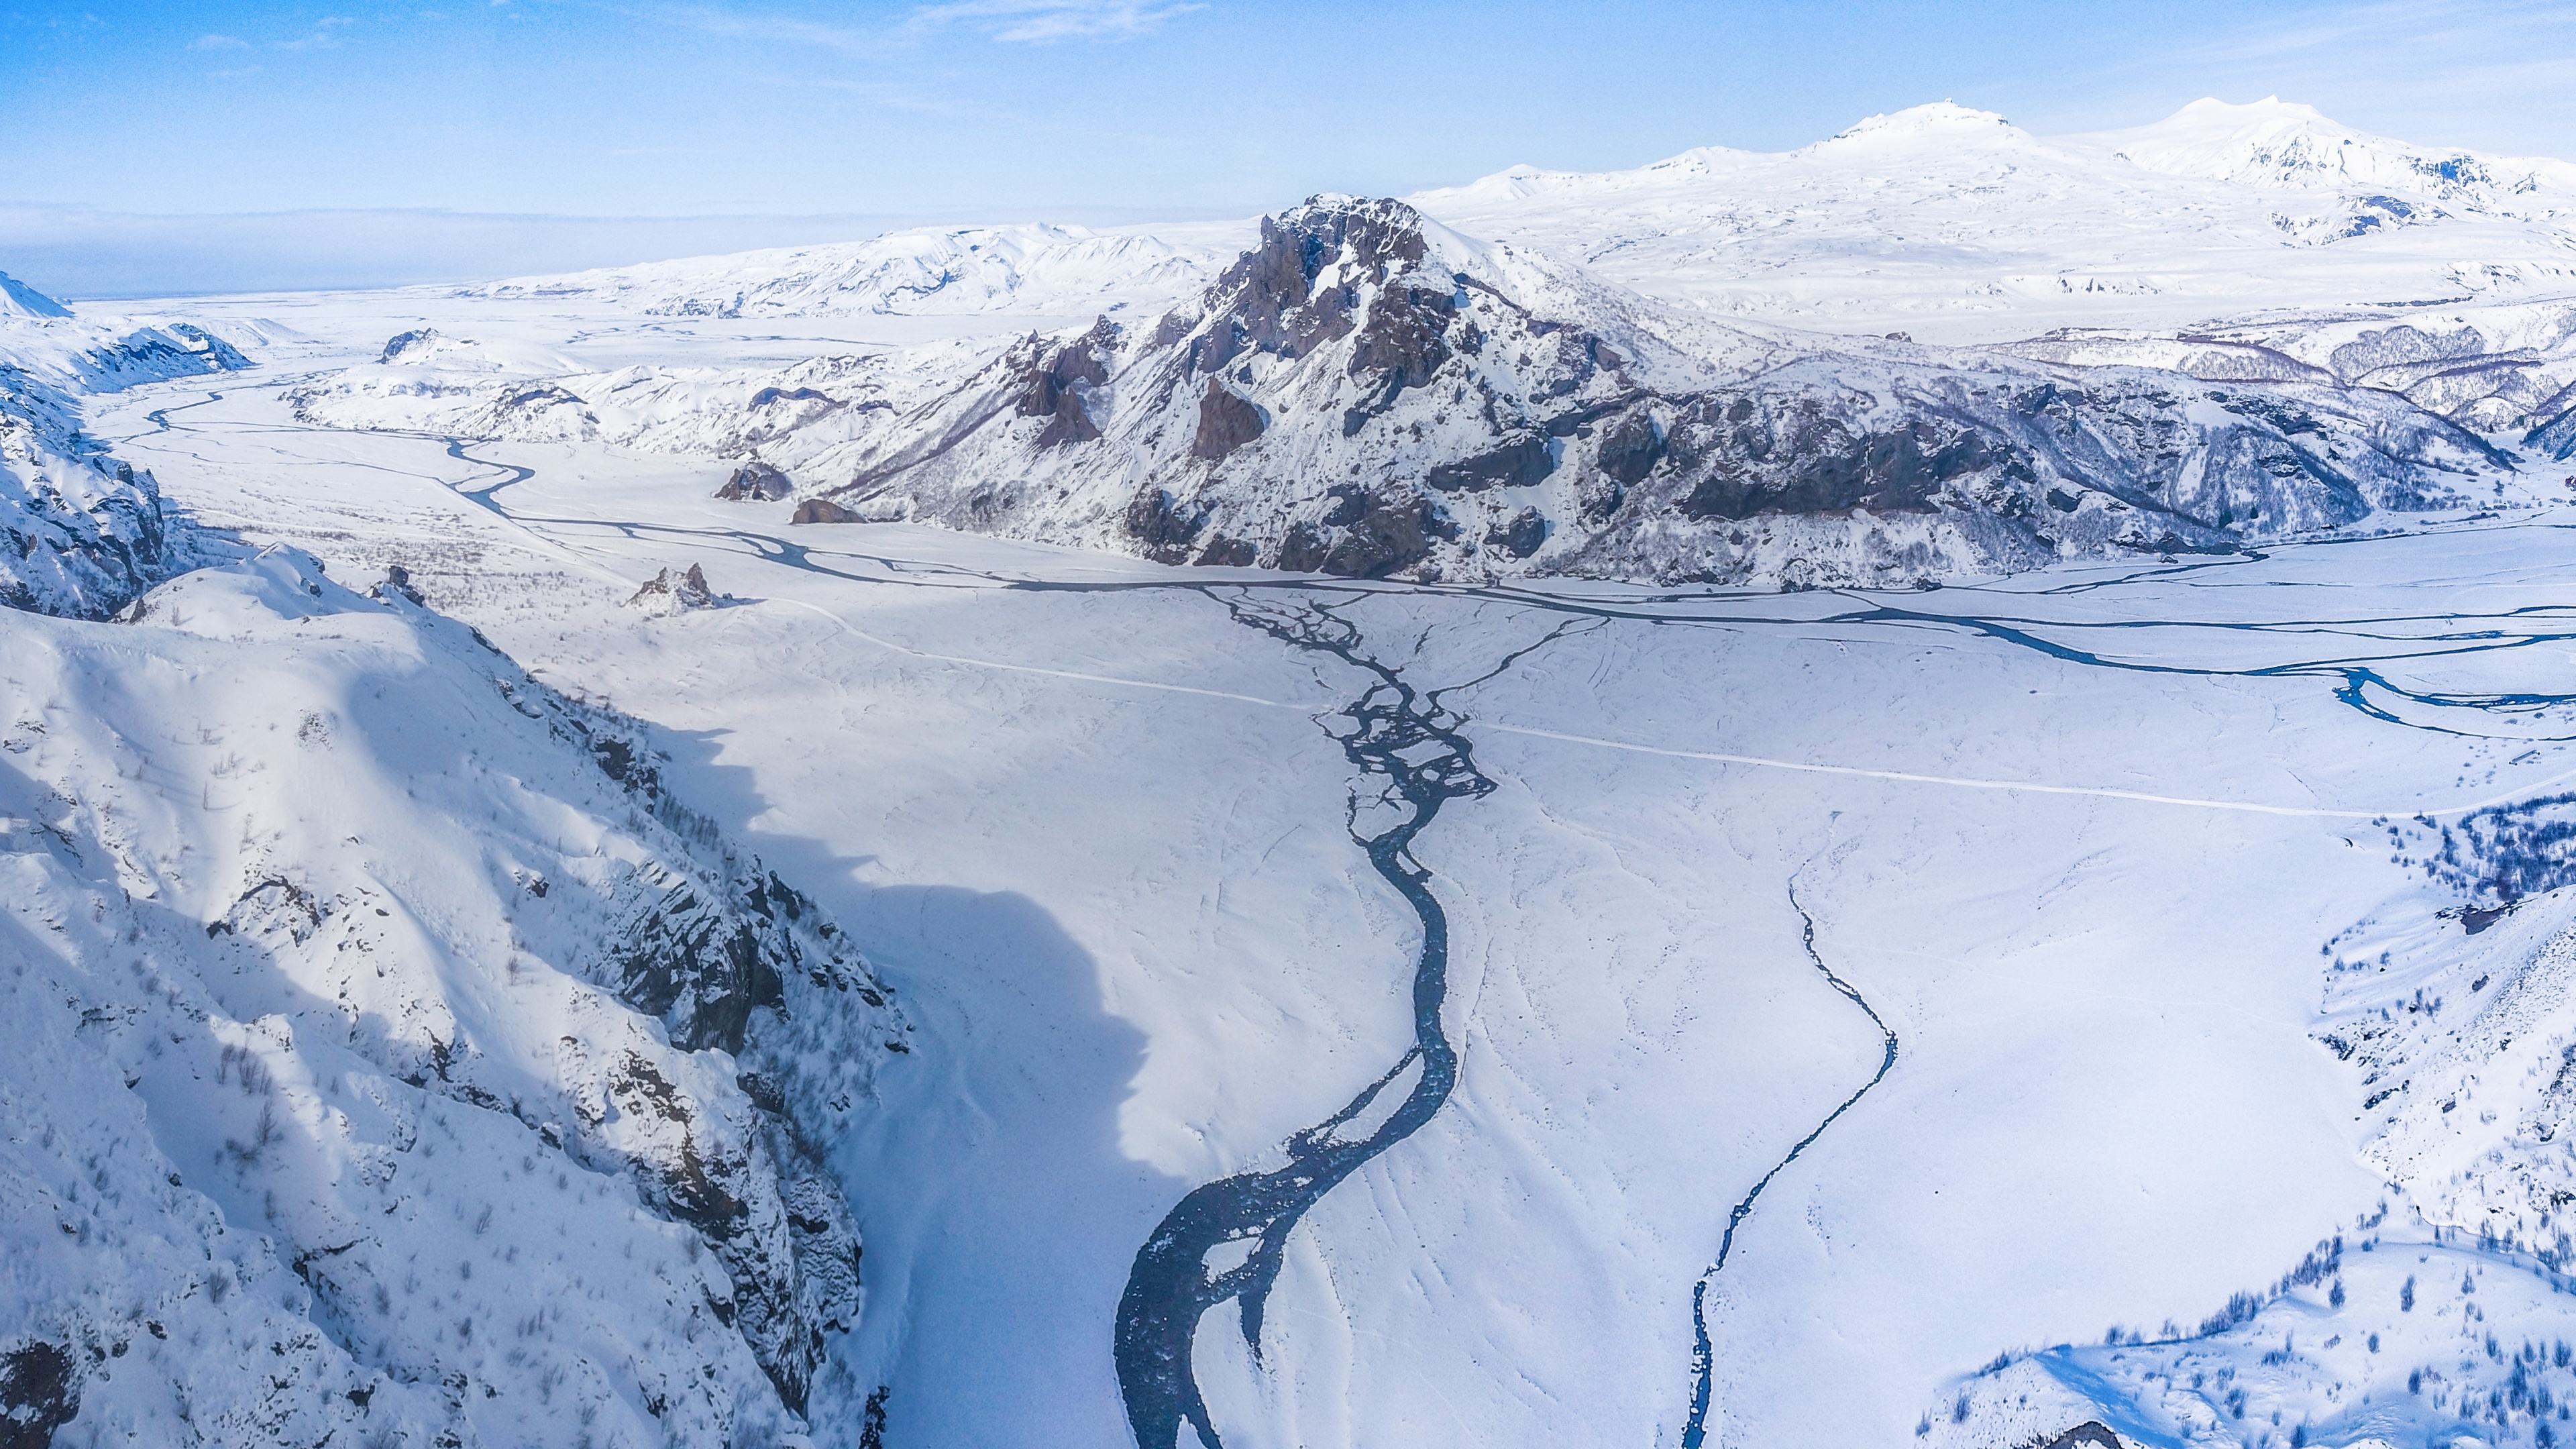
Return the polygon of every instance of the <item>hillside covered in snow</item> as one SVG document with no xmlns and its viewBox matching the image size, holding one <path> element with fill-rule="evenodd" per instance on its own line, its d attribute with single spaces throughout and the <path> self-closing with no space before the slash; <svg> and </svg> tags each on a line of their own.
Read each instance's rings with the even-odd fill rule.
<svg viewBox="0 0 2576 1449">
<path fill-rule="evenodd" d="M 13 1409 L 13 1434 L 79 1423 L 101 1443 L 516 1443 L 784 1441 L 813 1413 L 855 1415 L 867 1392 L 826 1372 L 826 1341 L 857 1321 L 860 1238 L 820 1157 L 867 1101 L 875 1063 L 903 1045 L 897 1010 L 828 917 L 660 788 L 648 731 L 536 685 L 468 628 L 425 610 L 399 574 L 360 595 L 299 551 L 275 548 L 158 586 L 109 624 L 0 612 L 8 669 L 0 783 L 9 876 L 6 1066 L 9 1376 L 51 1396 Z"/>
</svg>

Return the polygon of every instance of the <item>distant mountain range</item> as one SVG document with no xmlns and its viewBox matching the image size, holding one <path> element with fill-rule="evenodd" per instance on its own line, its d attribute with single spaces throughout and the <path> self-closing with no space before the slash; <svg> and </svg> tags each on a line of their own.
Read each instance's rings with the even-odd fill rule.
<svg viewBox="0 0 2576 1449">
<path fill-rule="evenodd" d="M 2526 471 L 2517 450 L 2576 444 L 2576 274 L 2576 167 L 2422 149 L 2343 130 L 2304 106 L 2200 102 L 2155 127 L 2044 142 L 1994 115 L 1942 103 L 1875 119 L 1782 156 L 1702 149 L 1628 173 L 1509 172 L 1407 200 L 1319 197 L 1248 226 L 1106 233 L 1043 226 L 893 234 L 870 242 L 494 284 L 470 295 L 711 319 L 867 314 L 1029 320 L 1019 342 L 965 340 L 760 369 L 548 366 L 494 345 L 424 335 L 296 394 L 305 421 L 531 440 L 589 440 L 763 462 L 783 473 L 799 522 L 921 521 L 1192 563 L 1460 581 L 1536 572 L 1764 587 L 1928 583 L 2076 558 L 2213 550 L 2503 497 Z"/>
</svg>

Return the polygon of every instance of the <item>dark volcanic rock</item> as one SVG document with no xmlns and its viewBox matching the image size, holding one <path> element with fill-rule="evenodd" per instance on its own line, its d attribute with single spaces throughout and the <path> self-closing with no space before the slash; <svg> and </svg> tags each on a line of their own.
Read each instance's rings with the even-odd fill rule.
<svg viewBox="0 0 2576 1449">
<path fill-rule="evenodd" d="M 627 602 L 628 606 L 659 612 L 677 612 L 715 607 L 717 600 L 699 565 L 691 563 L 683 574 L 675 577 L 668 567 L 659 570 L 654 578 L 647 580 Z"/>
<path fill-rule="evenodd" d="M 802 502 L 790 518 L 791 525 L 814 524 L 852 523 L 865 521 L 863 514 L 827 499 L 815 498 Z"/>
<path fill-rule="evenodd" d="M 1856 433 L 1838 419 L 1825 419 L 1810 425 L 1793 427 L 1786 437 L 1764 436 L 1743 425 L 1714 443 L 1711 469 L 1678 505 L 1685 516 L 1745 519 L 1764 513 L 1815 514 L 1865 508 L 1880 512 L 1926 511 L 1943 482 L 1990 466 L 1996 459 L 1984 439 L 1972 431 L 1945 434 L 1927 421 L 1890 433 Z M 1740 458 L 1743 463 L 1767 463 L 1770 467 L 1727 466 Z"/>
<path fill-rule="evenodd" d="M 1035 440 L 1042 449 L 1097 441 L 1103 435 L 1082 402 L 1081 389 L 1105 385 L 1109 376 L 1108 362 L 1121 330 L 1104 317 L 1088 332 L 1056 349 L 1042 364 L 1033 362 L 1023 377 L 1013 411 L 1020 417 L 1043 417 L 1051 420 Z"/>
<path fill-rule="evenodd" d="M 1633 485 L 1644 479 L 1665 454 L 1664 437 L 1650 415 L 1641 410 L 1627 414 L 1604 432 L 1596 456 L 1601 471 L 1623 487 Z"/>
<path fill-rule="evenodd" d="M 1294 359 L 1351 333 L 1360 295 L 1352 285 L 1316 287 L 1323 268 L 1331 260 L 1345 263 L 1347 274 L 1380 282 L 1428 255 L 1417 215 L 1393 201 L 1330 203 L 1319 197 L 1290 213 L 1262 219 L 1259 242 L 1212 282 L 1206 296 L 1225 302 L 1202 326 L 1178 311 L 1166 317 L 1155 335 L 1159 346 L 1190 338 L 1189 369 L 1200 374 L 1217 373 L 1246 351 L 1263 351 Z"/>
<path fill-rule="evenodd" d="M 1187 545 L 1195 539 L 1207 520 L 1205 507 L 1191 508 L 1182 506 L 1167 489 L 1148 487 L 1130 503 L 1123 518 L 1127 532 L 1145 545 L 1146 556 L 1164 562 L 1181 562 L 1187 555 Z"/>
<path fill-rule="evenodd" d="M 1534 508 L 1526 508 L 1506 522 L 1495 525 L 1485 536 L 1486 544 L 1504 551 L 1514 558 L 1525 559 L 1535 554 L 1544 542 L 1548 532 L 1547 520 Z"/>
<path fill-rule="evenodd" d="M 751 459 L 736 468 L 725 483 L 713 495 L 719 499 L 735 501 L 778 501 L 791 495 L 793 485 L 787 474 L 775 467 L 758 459 Z"/>
<path fill-rule="evenodd" d="M 1215 462 L 1260 436 L 1267 426 L 1261 408 L 1223 386 L 1219 381 L 1210 378 L 1200 404 L 1198 428 L 1191 447 L 1193 457 Z"/>
<path fill-rule="evenodd" d="M 1360 516 L 1312 567 L 1316 571 L 1348 577 L 1381 578 L 1423 560 L 1431 553 L 1432 541 L 1444 532 L 1433 503 L 1418 497 L 1369 497 Z"/>
<path fill-rule="evenodd" d="M 1431 469 L 1426 479 L 1430 487 L 1445 492 L 1477 492 L 1496 487 L 1520 487 L 1536 485 L 1555 471 L 1556 454 L 1545 434 L 1531 433 L 1515 436 L 1489 452 Z"/>
<path fill-rule="evenodd" d="M 1221 534 L 1212 539 L 1192 563 L 1199 566 L 1253 567 L 1258 558 L 1258 547 L 1249 540 L 1235 539 Z"/>
<path fill-rule="evenodd" d="M 72 1356 L 64 1346 L 38 1341 L 8 1352 L 0 1361 L 0 1449 L 49 1449 L 55 1431 L 77 1418 L 79 1401 Z"/>
</svg>

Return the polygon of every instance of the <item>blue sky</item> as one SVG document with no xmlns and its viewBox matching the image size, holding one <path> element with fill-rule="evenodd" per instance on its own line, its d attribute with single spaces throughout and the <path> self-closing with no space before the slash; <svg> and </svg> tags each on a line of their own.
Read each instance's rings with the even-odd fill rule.
<svg viewBox="0 0 2576 1449">
<path fill-rule="evenodd" d="M 11 159 L 0 189 L 0 271 L 30 254 L 63 259 L 131 214 L 410 210 L 582 217 L 806 218 L 697 229 L 716 244 L 808 240 L 888 221 L 1244 214 L 1324 189 L 1387 193 L 1465 180 L 1515 162 L 1586 168 L 1631 166 L 1702 143 L 1780 150 L 1821 138 L 1864 115 L 1945 97 L 1996 110 L 2041 133 L 2143 123 L 2201 95 L 2305 99 L 2350 124 L 2418 140 L 2521 153 L 2576 154 L 2576 6 L 2434 0 L 2328 7 L 2194 0 L 2121 4 L 1456 4 L 1155 0 L 974 0 L 913 4 L 493 0 L 253 5 L 215 2 L 0 9 L 0 87 Z M 575 250 L 679 246 L 678 231 L 527 223 Z M 315 222 L 360 252 L 389 246 L 384 227 Z M 495 223 L 478 222 L 451 269 L 493 255 Z M 186 229 L 145 227 L 133 250 L 186 245 Z M 433 253 L 456 219 L 420 218 L 414 240 Z"/>
</svg>

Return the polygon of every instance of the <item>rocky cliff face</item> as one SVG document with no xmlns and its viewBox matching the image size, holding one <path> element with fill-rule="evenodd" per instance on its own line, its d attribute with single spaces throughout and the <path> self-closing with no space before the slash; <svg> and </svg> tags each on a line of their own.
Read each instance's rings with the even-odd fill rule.
<svg viewBox="0 0 2576 1449">
<path fill-rule="evenodd" d="M 1071 340 L 1028 339 L 872 435 L 817 520 L 901 518 L 1123 549 L 1174 563 L 1251 564 L 1361 576 L 1460 579 L 1528 571 L 1761 585 L 1900 582 L 2134 551 L 2229 550 L 2251 540 L 2465 500 L 2511 463 L 2466 430 L 2397 396 L 2294 383 L 2211 384 L 2149 367 L 2071 368 L 2014 357 L 1730 328 L 1670 315 L 1539 257 L 1457 236 L 1396 202 L 1320 199 L 1263 223 L 1260 240 L 1191 303 L 1143 328 L 1103 322 Z"/>
</svg>

